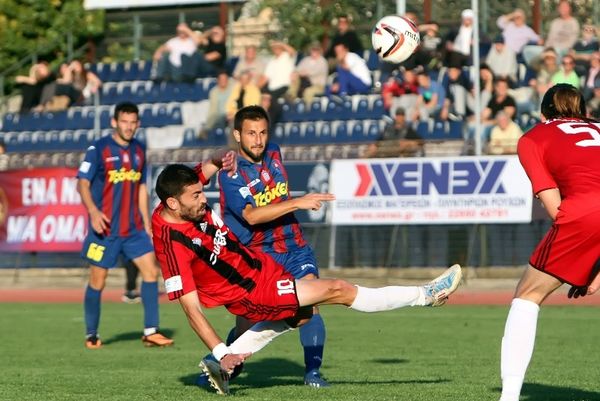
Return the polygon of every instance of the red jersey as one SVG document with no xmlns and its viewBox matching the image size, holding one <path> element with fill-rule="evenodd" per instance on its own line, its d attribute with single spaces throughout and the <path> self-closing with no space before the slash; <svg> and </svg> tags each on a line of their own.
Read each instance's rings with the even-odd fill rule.
<svg viewBox="0 0 600 401">
<path fill-rule="evenodd" d="M 557 222 L 564 222 L 573 220 L 594 212 L 600 210 L 600 124 L 576 119 L 556 119 L 537 125 L 520 138 L 518 146 L 519 159 L 532 183 L 534 194 L 547 189 L 558 188 L 562 199 L 557 218 Z"/>
</svg>

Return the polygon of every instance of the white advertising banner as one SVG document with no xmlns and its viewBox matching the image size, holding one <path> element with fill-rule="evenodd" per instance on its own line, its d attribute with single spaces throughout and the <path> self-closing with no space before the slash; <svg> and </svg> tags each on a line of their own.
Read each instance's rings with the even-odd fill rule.
<svg viewBox="0 0 600 401">
<path fill-rule="evenodd" d="M 331 207 L 331 223 L 336 225 L 399 224 L 450 224 L 473 223 L 523 223 L 531 221 L 532 205 L 532 192 L 530 183 L 516 156 L 465 157 L 435 158 L 335 160 L 331 163 L 330 191 L 337 196 Z"/>
<path fill-rule="evenodd" d="M 168 6 L 194 5 L 211 3 L 228 2 L 238 2 L 242 0 L 222 0 L 218 1 L 210 0 L 84 0 L 84 9 L 112 9 L 117 8 L 121 9 L 149 7 Z"/>
</svg>

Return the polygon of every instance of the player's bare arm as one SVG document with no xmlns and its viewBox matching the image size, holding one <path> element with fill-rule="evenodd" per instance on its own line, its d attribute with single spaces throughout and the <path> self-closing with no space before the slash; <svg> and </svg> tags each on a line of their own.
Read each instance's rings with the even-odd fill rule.
<svg viewBox="0 0 600 401">
<path fill-rule="evenodd" d="M 249 204 L 245 208 L 242 213 L 243 218 L 251 225 L 261 224 L 272 221 L 288 213 L 298 210 L 317 210 L 321 208 L 324 202 L 335 200 L 335 195 L 328 193 L 310 193 L 301 197 L 287 200 L 278 203 L 255 207 Z"/>
<path fill-rule="evenodd" d="M 556 187 L 551 189 L 543 190 L 537 194 L 538 199 L 539 198 L 548 214 L 552 219 L 552 220 L 556 220 L 556 218 L 561 201 L 561 196 L 559 191 Z"/>
<path fill-rule="evenodd" d="M 152 230 L 150 217 L 149 212 L 149 196 L 147 186 L 144 182 L 139 187 L 139 207 L 142 218 L 144 224 L 144 228 L 150 237 L 152 237 Z"/>
<path fill-rule="evenodd" d="M 211 177 L 221 169 L 228 172 L 228 176 L 232 176 L 237 169 L 237 154 L 235 151 L 224 148 L 218 150 L 213 154 L 211 159 L 207 160 L 202 163 L 202 172 L 205 178 L 207 179 Z"/>
<path fill-rule="evenodd" d="M 195 291 L 186 294 L 179 298 L 179 301 L 193 330 L 209 349 L 214 354 L 216 346 L 223 350 L 224 343 L 207 319 L 202 311 L 200 302 L 197 294 Z M 224 356 L 216 355 L 215 356 L 220 362 L 222 369 L 228 372 L 233 370 L 236 366 L 240 364 L 252 354 L 250 353 L 240 354 L 226 353 Z M 224 349 L 227 350 L 226 346 Z"/>
<path fill-rule="evenodd" d="M 90 223 L 94 231 L 100 234 L 106 232 L 110 225 L 110 219 L 103 213 L 99 210 L 93 200 L 90 188 L 91 182 L 86 179 L 79 179 L 78 181 L 77 188 L 82 201 L 88 212 L 90 220 Z"/>
</svg>

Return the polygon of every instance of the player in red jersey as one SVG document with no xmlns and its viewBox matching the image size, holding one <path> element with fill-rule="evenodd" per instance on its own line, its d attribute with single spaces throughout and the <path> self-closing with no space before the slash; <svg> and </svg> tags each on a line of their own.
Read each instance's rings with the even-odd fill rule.
<svg viewBox="0 0 600 401">
<path fill-rule="evenodd" d="M 189 167 L 176 164 L 165 167 L 157 179 L 156 191 L 162 203 L 155 209 L 152 219 L 154 248 L 161 267 L 169 300 L 178 299 L 193 329 L 220 363 L 204 359 L 200 365 L 209 376 L 210 383 L 221 393 L 228 393 L 227 374 L 253 353 L 267 345 L 272 339 L 309 319 L 314 305 L 329 304 L 341 304 L 362 312 L 376 312 L 410 306 L 438 306 L 444 304 L 450 294 L 457 288 L 462 275 L 460 266 L 454 265 L 440 276 L 424 286 L 394 286 L 379 288 L 364 288 L 339 279 L 297 280 L 269 255 L 260 250 L 250 249 L 241 244 L 227 226 L 207 206 L 202 186 L 206 181 Z M 259 322 L 234 341 L 229 347 L 225 345 L 202 313 L 202 306 L 213 307 L 223 305 L 232 313 Z"/>
<path fill-rule="evenodd" d="M 554 223 L 532 254 L 527 268 L 517 287 L 508 316 L 502 341 L 501 362 L 502 392 L 500 401 L 518 401 L 526 370 L 533 352 L 539 307 L 546 297 L 566 282 L 572 286 L 568 296 L 577 296 L 595 293 L 599 286 L 597 262 L 600 254 L 600 124 L 585 118 L 586 113 L 583 95 L 574 87 L 567 84 L 558 84 L 548 90 L 541 104 L 542 121 L 523 136 L 518 143 L 518 153 L 521 163 L 531 181 L 534 193 L 541 201 Z"/>
</svg>

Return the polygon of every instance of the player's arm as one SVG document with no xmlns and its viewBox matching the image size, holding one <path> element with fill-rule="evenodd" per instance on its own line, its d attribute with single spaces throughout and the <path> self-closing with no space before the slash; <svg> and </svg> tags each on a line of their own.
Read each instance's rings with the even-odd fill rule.
<svg viewBox="0 0 600 401">
<path fill-rule="evenodd" d="M 288 213 L 298 210 L 319 210 L 322 206 L 322 202 L 331 201 L 335 200 L 335 195 L 328 193 L 310 193 L 301 197 L 287 200 L 277 203 L 256 207 L 251 204 L 246 205 L 242 212 L 242 217 L 251 225 L 266 223 L 274 220 Z"/>
<path fill-rule="evenodd" d="M 147 185 L 144 183 L 139 185 L 139 207 L 142 218 L 146 232 L 152 237 L 152 229 L 150 217 L 149 212 L 149 194 L 147 189 Z"/>
<path fill-rule="evenodd" d="M 100 234 L 104 233 L 110 227 L 110 219 L 101 211 L 97 207 L 93 199 L 91 191 L 91 184 L 89 180 L 84 178 L 78 178 L 77 189 L 80 195 L 83 204 L 87 210 L 89 215 L 91 225 L 94 231 Z"/>
<path fill-rule="evenodd" d="M 251 353 L 237 354 L 233 354 L 218 335 L 203 313 L 201 307 L 199 299 L 196 291 L 192 291 L 180 297 L 179 301 L 188 319 L 190 325 L 194 331 L 198 336 L 211 351 L 217 360 L 219 360 L 222 368 L 226 371 L 230 371 L 251 355 Z"/>
<path fill-rule="evenodd" d="M 216 151 L 215 152 L 210 159 L 207 160 L 202 163 L 202 174 L 207 180 L 215 174 L 221 169 L 227 171 L 229 176 L 232 176 L 235 172 L 237 168 L 237 155 L 235 151 L 224 148 Z"/>
<path fill-rule="evenodd" d="M 537 194 L 538 199 L 539 198 L 550 217 L 555 220 L 558 213 L 558 209 L 561 202 L 561 198 L 559 190 L 556 187 L 551 189 L 543 190 Z"/>
</svg>

